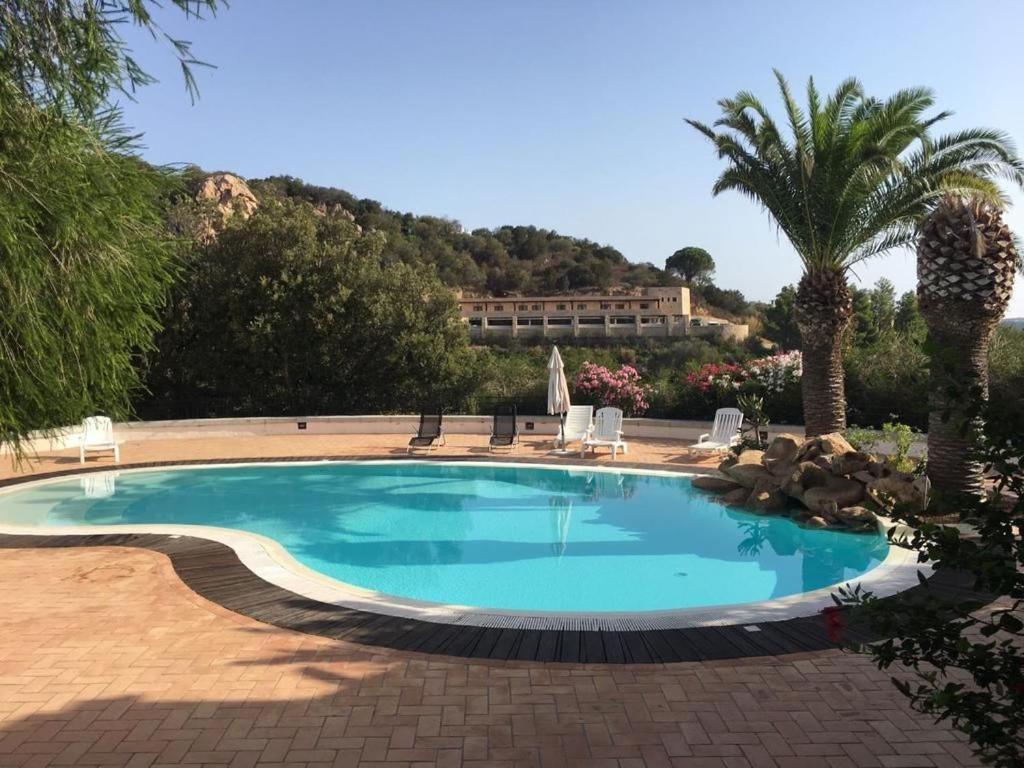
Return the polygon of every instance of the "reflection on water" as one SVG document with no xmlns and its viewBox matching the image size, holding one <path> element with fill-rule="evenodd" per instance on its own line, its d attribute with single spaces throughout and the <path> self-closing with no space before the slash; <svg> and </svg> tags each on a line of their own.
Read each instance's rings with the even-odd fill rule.
<svg viewBox="0 0 1024 768">
<path fill-rule="evenodd" d="M 116 473 L 110 472 L 104 472 L 100 473 L 95 473 L 84 476 L 80 479 L 80 485 L 86 499 L 99 499 L 108 498 L 114 495 L 116 491 Z"/>
<path fill-rule="evenodd" d="M 0 520 L 30 524 L 197 524 L 242 529 L 277 539 L 303 564 L 350 583 L 403 597 L 492 608 L 595 611 L 650 610 L 743 602 L 793 594 L 855 578 L 885 558 L 886 544 L 881 537 L 800 528 L 787 519 L 759 517 L 721 506 L 693 489 L 687 478 L 616 472 L 568 471 L 521 467 L 399 464 L 230 467 L 125 474 L 115 482 L 112 473 L 45 485 L 0 497 Z"/>
</svg>

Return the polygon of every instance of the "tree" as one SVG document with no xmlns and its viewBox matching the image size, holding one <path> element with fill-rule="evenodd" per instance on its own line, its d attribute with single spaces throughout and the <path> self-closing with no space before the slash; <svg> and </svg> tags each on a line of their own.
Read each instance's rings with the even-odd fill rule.
<svg viewBox="0 0 1024 768">
<path fill-rule="evenodd" d="M 792 245 L 805 269 L 797 288 L 796 317 L 803 341 L 804 364 L 803 389 L 805 427 L 809 436 L 844 429 L 846 422 L 841 340 L 850 322 L 852 301 L 846 275 L 850 267 L 866 259 L 912 244 L 920 221 L 944 192 L 977 193 L 994 202 L 1002 198 L 995 179 L 1002 174 L 1024 185 L 1024 167 L 1003 133 L 978 128 L 935 137 L 931 129 L 949 114 L 925 115 L 935 102 L 931 91 L 921 88 L 903 90 L 884 100 L 868 98 L 858 80 L 845 81 L 824 100 L 811 79 L 807 87 L 807 109 L 800 108 L 782 74 L 775 72 L 788 124 L 788 136 L 754 95 L 746 91 L 719 102 L 722 114 L 712 127 L 695 120 L 687 121 L 712 142 L 727 166 L 713 187 L 713 194 L 734 190 L 761 204 Z"/>
<path fill-rule="evenodd" d="M 853 343 L 859 346 L 867 346 L 873 344 L 879 337 L 877 319 L 874 308 L 872 292 L 852 287 L 850 289 L 852 316 Z"/>
<path fill-rule="evenodd" d="M 151 9 L 160 7 L 158 0 L 0 0 L 0 70 L 12 89 L 37 106 L 56 108 L 87 123 L 94 123 L 98 117 L 111 118 L 110 98 L 114 92 L 130 93 L 155 81 L 139 65 L 119 33 L 126 24 L 135 24 L 171 45 L 180 63 L 187 90 L 194 100 L 198 93 L 191 66 L 204 64 L 195 58 L 188 41 L 171 37 L 161 29 L 151 14 Z M 170 0 L 186 17 L 200 19 L 204 11 L 216 13 L 218 0 Z"/>
<path fill-rule="evenodd" d="M 174 179 L 167 173 L 152 169 L 134 157 L 109 100 L 114 90 L 134 88 L 149 81 L 116 33 L 127 20 L 156 32 L 145 2 L 98 0 L 0 0 L 0 241 L 3 253 L 0 265 L 0 333 L 0 442 L 22 455 L 22 441 L 29 433 L 78 422 L 85 414 L 104 411 L 116 417 L 126 415 L 140 380 L 134 362 L 151 344 L 157 315 L 173 272 L 174 245 L 162 220 L 161 203 Z M 175 2 L 189 16 L 215 4 L 211 2 Z M 172 40 L 187 72 L 190 58 L 187 44 Z"/>
<path fill-rule="evenodd" d="M 901 295 L 897 303 L 894 321 L 896 331 L 912 339 L 923 339 L 926 332 L 924 321 L 920 313 L 916 292 L 908 291 Z"/>
<path fill-rule="evenodd" d="M 988 398 L 988 347 L 993 333 L 1008 306 L 1020 260 L 1011 231 L 1003 222 L 1000 210 L 978 199 L 967 200 L 951 195 L 943 199 L 923 225 L 918 250 L 918 292 L 921 311 L 928 326 L 930 351 L 932 355 L 927 474 L 943 505 L 957 502 L 960 495 L 980 496 L 983 491 L 982 465 L 971 458 L 971 449 L 977 442 L 981 426 L 964 408 L 964 403 Z"/>
<path fill-rule="evenodd" d="M 874 632 L 887 640 L 868 644 L 845 642 L 851 650 L 870 655 L 881 670 L 899 664 L 907 671 L 891 680 L 916 710 L 946 721 L 966 736 L 983 763 L 1001 768 L 1024 766 L 1024 566 L 1024 441 L 1018 428 L 1004 423 L 1000 410 L 988 413 L 986 435 L 970 448 L 971 456 L 986 468 L 993 482 L 990 492 L 983 497 L 968 498 L 957 509 L 959 519 L 971 524 L 975 535 L 967 539 L 956 526 L 940 524 L 899 504 L 892 517 L 902 525 L 889 528 L 890 541 L 917 554 L 917 558 L 934 576 L 906 595 L 883 600 L 858 588 L 841 588 L 835 598 L 840 606 L 854 607 L 853 618 L 863 614 Z M 981 399 L 968 396 L 957 408 L 980 421 L 988 407 Z M 955 589 L 940 589 L 933 584 L 954 582 Z"/>
<path fill-rule="evenodd" d="M 795 308 L 796 290 L 794 286 L 788 285 L 782 288 L 772 302 L 764 311 L 764 336 L 777 344 L 785 351 L 800 349 L 800 333 L 795 320 Z"/>
<path fill-rule="evenodd" d="M 673 253 L 666 261 L 666 271 L 677 273 L 687 284 L 701 284 L 710 282 L 715 269 L 715 262 L 711 255 L 704 249 L 697 247 L 685 247 Z"/>
<path fill-rule="evenodd" d="M 871 302 L 874 314 L 874 319 L 877 332 L 880 335 L 891 332 L 895 324 L 895 308 L 896 300 L 895 287 L 891 281 L 883 277 L 878 280 L 871 292 Z"/>
<path fill-rule="evenodd" d="M 310 204 L 288 200 L 266 202 L 247 221 L 232 220 L 213 243 L 199 248 L 192 258 L 170 305 L 147 382 L 154 396 L 149 408 L 163 401 L 226 402 L 224 413 L 370 413 L 417 409 L 426 404 L 457 405 L 470 387 L 473 367 L 469 359 L 468 340 L 452 295 L 431 270 L 385 262 L 383 238 L 376 232 L 362 232 L 346 216 L 319 212 Z"/>
</svg>

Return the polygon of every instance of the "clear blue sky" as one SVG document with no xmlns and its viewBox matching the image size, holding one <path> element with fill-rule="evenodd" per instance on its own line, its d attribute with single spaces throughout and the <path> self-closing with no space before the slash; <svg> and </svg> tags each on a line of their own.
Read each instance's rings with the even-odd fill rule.
<svg viewBox="0 0 1024 768">
<path fill-rule="evenodd" d="M 770 299 L 782 285 L 799 278 L 799 262 L 756 206 L 732 193 L 713 199 L 709 190 L 721 166 L 705 140 L 683 123 L 683 116 L 713 120 L 718 99 L 748 88 L 775 105 L 774 66 L 800 88 L 811 74 L 824 90 L 851 74 L 861 78 L 870 94 L 881 96 L 911 84 L 934 87 L 940 107 L 957 112 L 946 127 L 991 126 L 1024 143 L 1024 51 L 1012 30 L 1024 27 L 1024 2 L 988 0 L 977 7 L 952 0 L 861 0 L 855 4 L 814 1 L 741 2 L 455 1 L 235 0 L 215 18 L 196 25 L 164 12 L 167 30 L 193 41 L 196 54 L 218 68 L 200 73 L 201 100 L 191 106 L 169 53 L 134 31 L 129 36 L 143 64 L 161 80 L 125 107 L 129 124 L 144 133 L 145 157 L 158 163 L 191 162 L 252 177 L 284 173 L 379 200 L 392 209 L 457 218 L 468 228 L 530 223 L 613 245 L 634 261 L 663 262 L 677 247 L 695 244 L 710 250 L 718 263 L 717 282 L 756 299 Z M 878 259 L 857 271 L 862 284 L 887 275 L 901 292 L 914 286 L 914 255 L 907 250 Z M 1024 195 L 1015 190 L 1010 225 L 1024 233 Z M 1024 317 L 1024 283 L 1019 285 L 1009 314 Z"/>
</svg>

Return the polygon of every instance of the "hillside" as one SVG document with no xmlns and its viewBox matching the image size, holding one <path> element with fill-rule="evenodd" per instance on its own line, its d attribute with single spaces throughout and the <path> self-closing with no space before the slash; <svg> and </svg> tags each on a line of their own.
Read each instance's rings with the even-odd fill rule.
<svg viewBox="0 0 1024 768">
<path fill-rule="evenodd" d="M 460 288 L 468 295 L 495 295 L 535 293 L 549 294 L 594 290 L 629 290 L 652 285 L 670 285 L 678 282 L 677 278 L 650 264 L 632 264 L 614 247 L 532 226 L 503 226 L 496 229 L 477 229 L 467 233 L 457 220 L 392 211 L 375 200 L 358 198 L 345 190 L 311 185 L 293 177 L 275 176 L 247 181 L 258 198 L 288 197 L 305 200 L 328 209 L 341 208 L 349 212 L 364 230 L 372 229 L 384 233 L 387 239 L 386 253 L 389 258 L 413 265 L 434 264 L 443 282 L 454 288 Z"/>
<path fill-rule="evenodd" d="M 1019 329 L 1024 330 L 1024 318 L 1007 318 L 1002 321 L 1003 325 Z"/>
</svg>

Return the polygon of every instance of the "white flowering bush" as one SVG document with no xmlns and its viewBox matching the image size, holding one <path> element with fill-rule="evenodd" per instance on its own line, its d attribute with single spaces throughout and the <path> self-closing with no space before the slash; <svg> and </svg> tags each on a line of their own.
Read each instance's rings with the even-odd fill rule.
<svg viewBox="0 0 1024 768">
<path fill-rule="evenodd" d="M 746 380 L 761 386 L 767 394 L 782 392 L 786 387 L 799 381 L 802 376 L 802 356 L 800 351 L 791 351 L 762 358 L 748 362 L 743 368 L 746 375 Z"/>
</svg>

